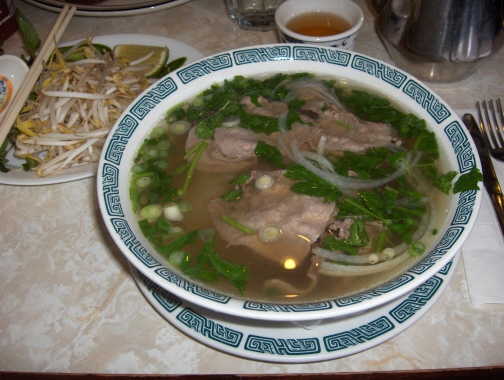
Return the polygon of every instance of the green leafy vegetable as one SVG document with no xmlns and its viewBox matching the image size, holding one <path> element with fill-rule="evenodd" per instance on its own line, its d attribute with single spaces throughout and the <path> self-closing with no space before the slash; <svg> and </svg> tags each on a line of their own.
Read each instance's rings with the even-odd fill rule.
<svg viewBox="0 0 504 380">
<path fill-rule="evenodd" d="M 314 174 L 300 165 L 296 164 L 294 165 L 290 165 L 284 175 L 285 177 L 296 181 L 300 181 L 291 186 L 291 191 L 298 194 L 302 194 L 315 197 L 320 197 L 324 198 L 324 202 L 328 203 L 335 202 L 342 194 L 340 190 L 335 186 Z"/>
<path fill-rule="evenodd" d="M 36 57 L 36 51 L 41 47 L 41 42 L 38 34 L 36 30 L 31 23 L 22 13 L 17 7 L 15 10 L 15 15 L 19 30 L 21 33 L 24 43 L 30 53 L 30 57 L 27 61 L 28 66 L 33 62 Z"/>
<path fill-rule="evenodd" d="M 328 236 L 323 239 L 322 244 L 323 248 L 331 251 L 335 251 L 342 250 L 354 256 L 358 254 L 358 248 L 353 246 L 349 244 L 343 239 L 336 239 L 336 238 L 332 236 Z"/>
<path fill-rule="evenodd" d="M 270 145 L 263 141 L 259 140 L 256 147 L 254 151 L 255 155 L 264 159 L 269 163 L 274 165 L 280 168 L 285 168 L 285 165 L 283 161 L 283 157 L 279 149 L 275 146 Z"/>
<path fill-rule="evenodd" d="M 214 238 L 209 241 L 204 242 L 203 246 L 200 252 L 200 255 L 207 256 L 213 269 L 228 280 L 234 285 L 235 285 L 240 292 L 244 292 L 245 285 L 250 276 L 248 268 L 242 265 L 229 262 L 220 258 L 215 251 L 215 241 Z"/>
<path fill-rule="evenodd" d="M 453 193 L 457 193 L 465 191 L 481 190 L 480 189 L 477 184 L 483 180 L 483 176 L 478 168 L 475 167 L 469 172 L 461 175 L 455 183 L 453 187 Z"/>
<path fill-rule="evenodd" d="M 451 171 L 438 177 L 435 180 L 432 184 L 443 192 L 448 195 L 449 194 L 451 189 L 452 189 L 452 182 L 458 173 L 455 171 Z"/>
<path fill-rule="evenodd" d="M 170 254 L 176 250 L 180 250 L 186 245 L 191 244 L 195 244 L 197 241 L 197 236 L 198 230 L 195 230 L 183 235 L 171 242 L 167 244 L 156 247 L 159 253 L 166 255 Z"/>
</svg>

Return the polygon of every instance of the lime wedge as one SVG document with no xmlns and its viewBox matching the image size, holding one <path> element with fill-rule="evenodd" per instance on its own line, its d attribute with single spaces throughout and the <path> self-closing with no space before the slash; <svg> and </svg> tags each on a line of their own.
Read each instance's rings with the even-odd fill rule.
<svg viewBox="0 0 504 380">
<path fill-rule="evenodd" d="M 144 71 L 144 75 L 149 78 L 155 75 L 163 69 L 167 62 L 169 53 L 169 49 L 166 47 L 142 45 L 122 44 L 114 47 L 113 53 L 115 57 L 125 58 L 132 62 L 142 60 L 138 65 L 145 65 L 152 66 Z M 144 60 L 142 59 L 150 54 L 150 57 Z"/>
</svg>

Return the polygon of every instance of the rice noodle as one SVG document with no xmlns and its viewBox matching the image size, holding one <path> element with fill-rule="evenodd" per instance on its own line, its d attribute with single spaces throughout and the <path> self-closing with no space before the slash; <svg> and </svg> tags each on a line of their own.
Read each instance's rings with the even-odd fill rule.
<svg viewBox="0 0 504 380">
<path fill-rule="evenodd" d="M 99 159 L 99 153 L 111 128 L 120 115 L 136 96 L 148 86 L 148 80 L 142 73 L 145 67 L 133 67 L 124 59 L 113 59 L 111 53 L 101 53 L 91 45 L 91 40 L 87 39 L 79 42 L 63 54 L 55 50 L 49 60 L 33 90 L 37 100 L 28 100 L 15 125 L 19 132 L 16 141 L 15 156 L 22 158 L 31 158 L 41 163 L 33 169 L 40 176 L 52 175 L 63 168 L 82 163 L 90 163 Z M 64 61 L 74 53 L 83 54 L 84 58 L 73 62 Z M 147 56 L 137 62 L 143 62 Z"/>
</svg>

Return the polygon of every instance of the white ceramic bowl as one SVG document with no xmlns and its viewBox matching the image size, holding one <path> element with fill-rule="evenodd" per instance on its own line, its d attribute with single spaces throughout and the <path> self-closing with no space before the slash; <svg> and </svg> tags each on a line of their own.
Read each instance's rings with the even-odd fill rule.
<svg viewBox="0 0 504 380">
<path fill-rule="evenodd" d="M 440 146 L 445 150 L 449 160 L 449 168 L 464 174 L 474 167 L 481 168 L 474 146 L 459 117 L 440 97 L 410 75 L 385 63 L 361 54 L 325 47 L 295 44 L 254 46 L 220 53 L 195 62 L 164 77 L 138 97 L 121 116 L 108 137 L 98 166 L 97 187 L 100 209 L 106 225 L 115 242 L 126 257 L 142 274 L 177 297 L 211 310 L 236 316 L 261 320 L 290 321 L 312 320 L 339 317 L 362 312 L 390 301 L 415 289 L 447 265 L 461 247 L 473 227 L 481 202 L 481 191 L 464 192 L 453 196 L 447 212 L 447 223 L 437 236 L 431 249 L 411 269 L 394 279 L 374 289 L 349 297 L 323 302 L 292 305 L 251 302 L 218 294 L 179 276 L 158 259 L 153 249 L 141 233 L 131 209 L 129 198 L 130 171 L 133 159 L 143 139 L 169 109 L 212 85 L 245 73 L 251 76 L 279 72 L 308 72 L 342 78 L 383 94 L 402 105 L 427 122 L 429 128 L 436 132 Z"/>
<path fill-rule="evenodd" d="M 360 7 L 351 0 L 287 0 L 279 6 L 275 14 L 275 22 L 279 31 L 282 41 L 288 43 L 301 43 L 333 47 L 345 50 L 353 50 L 359 31 L 363 23 L 364 17 L 363 13 Z M 350 29 L 342 33 L 334 35 L 321 37 L 309 36 L 297 33 L 287 28 L 288 21 L 297 16 L 312 12 L 326 12 L 338 15 L 346 19 L 351 25 Z"/>
<path fill-rule="evenodd" d="M 12 102 L 12 101 L 17 90 L 21 84 L 29 69 L 25 62 L 21 59 L 12 55 L 4 55 L 0 57 L 0 122 L 6 113 L 6 111 Z"/>
</svg>

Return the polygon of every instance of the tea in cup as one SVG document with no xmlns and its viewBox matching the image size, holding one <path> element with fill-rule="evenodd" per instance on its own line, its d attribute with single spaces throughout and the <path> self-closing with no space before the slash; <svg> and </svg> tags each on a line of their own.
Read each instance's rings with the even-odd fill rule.
<svg viewBox="0 0 504 380">
<path fill-rule="evenodd" d="M 282 41 L 288 43 L 300 43 L 329 46 L 347 50 L 353 50 L 359 29 L 362 25 L 364 18 L 361 8 L 351 0 L 287 0 L 279 6 L 275 14 L 275 21 L 281 37 Z"/>
</svg>

